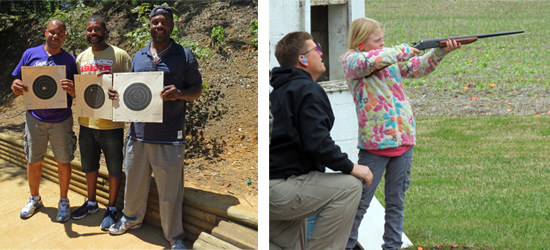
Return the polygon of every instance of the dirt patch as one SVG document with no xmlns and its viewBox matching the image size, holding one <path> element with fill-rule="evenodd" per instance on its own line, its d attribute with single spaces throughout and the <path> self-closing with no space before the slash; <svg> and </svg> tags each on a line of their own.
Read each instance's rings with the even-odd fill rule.
<svg viewBox="0 0 550 250">
<path fill-rule="evenodd" d="M 177 1 L 174 6 L 180 11 L 179 28 L 184 31 L 184 39 L 198 42 L 202 45 L 208 47 L 213 54 L 211 58 L 199 59 L 199 66 L 205 83 L 209 86 L 198 100 L 188 103 L 187 140 L 185 163 L 185 186 L 192 187 L 223 194 L 230 194 L 238 197 L 243 205 L 257 211 L 258 180 L 257 147 L 258 136 L 257 121 L 258 114 L 257 101 L 257 67 L 258 49 L 251 42 L 254 37 L 249 33 L 250 21 L 257 18 L 257 1 L 225 1 L 221 2 L 205 1 Z M 10 90 L 12 69 L 3 69 L 2 92 L 6 94 L 2 97 L 0 132 L 21 139 L 24 132 L 24 109 L 22 97 L 15 97 Z M 131 57 L 136 53 L 129 48 L 127 40 L 123 35 L 133 27 L 127 19 L 136 18 L 130 13 L 112 13 L 111 20 L 106 20 L 111 33 L 109 43 L 127 50 Z M 222 44 L 214 46 L 210 37 L 212 27 L 224 27 L 225 37 Z M 10 60 L 19 61 L 23 51 L 10 55 Z M 79 129 L 76 122 L 73 130 L 78 133 Z M 77 160 L 80 154 L 76 152 Z"/>
<path fill-rule="evenodd" d="M 464 116 L 513 115 L 549 115 L 550 107 L 546 99 L 542 97 L 550 95 L 550 89 L 546 88 L 530 89 L 508 89 L 497 87 L 486 89 L 473 87 L 467 90 L 457 89 L 445 89 L 435 90 L 428 84 L 419 86 L 407 87 L 407 92 L 410 98 L 409 100 L 413 109 L 415 116 Z"/>
</svg>

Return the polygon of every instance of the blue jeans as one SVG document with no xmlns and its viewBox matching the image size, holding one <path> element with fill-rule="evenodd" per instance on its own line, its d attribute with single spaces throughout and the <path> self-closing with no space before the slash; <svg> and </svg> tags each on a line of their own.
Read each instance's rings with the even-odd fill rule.
<svg viewBox="0 0 550 250">
<path fill-rule="evenodd" d="M 373 174 L 373 181 L 371 185 L 368 189 L 363 184 L 363 191 L 350 236 L 345 249 L 353 249 L 357 242 L 358 236 L 358 229 L 378 186 L 385 171 L 385 222 L 382 249 L 386 250 L 393 249 L 401 249 L 404 217 L 405 200 L 405 193 L 409 186 L 413 152 L 412 147 L 402 155 L 395 157 L 388 157 L 376 155 L 364 150 L 360 150 L 358 164 L 368 166 Z"/>
<path fill-rule="evenodd" d="M 118 177 L 122 176 L 123 149 L 124 141 L 124 129 L 101 130 L 80 126 L 79 143 L 81 158 L 82 171 L 86 173 L 91 173 L 99 170 L 100 166 L 99 162 L 101 153 L 103 151 L 109 175 L 113 177 Z"/>
</svg>

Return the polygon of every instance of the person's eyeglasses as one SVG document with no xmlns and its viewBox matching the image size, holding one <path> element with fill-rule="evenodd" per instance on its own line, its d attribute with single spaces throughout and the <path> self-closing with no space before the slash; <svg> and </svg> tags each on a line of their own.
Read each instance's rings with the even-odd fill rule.
<svg viewBox="0 0 550 250">
<path fill-rule="evenodd" d="M 321 43 L 317 43 L 317 46 L 314 48 L 304 53 L 300 54 L 301 55 L 305 55 L 314 50 L 318 50 L 317 51 L 320 55 L 322 52 L 322 48 L 320 44 Z"/>
</svg>

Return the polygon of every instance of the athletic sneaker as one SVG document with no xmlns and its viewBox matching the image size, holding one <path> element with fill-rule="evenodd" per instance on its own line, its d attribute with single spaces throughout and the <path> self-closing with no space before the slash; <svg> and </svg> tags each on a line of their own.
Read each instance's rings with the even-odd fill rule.
<svg viewBox="0 0 550 250">
<path fill-rule="evenodd" d="M 171 248 L 172 250 L 177 249 L 187 249 L 183 243 L 183 241 L 181 240 L 171 240 Z"/>
<path fill-rule="evenodd" d="M 37 209 L 43 206 L 40 195 L 37 199 L 38 200 L 33 199 L 33 198 L 31 195 L 29 200 L 22 210 L 21 209 L 20 216 L 21 218 L 26 219 L 31 217 Z"/>
<path fill-rule="evenodd" d="M 65 199 L 61 198 L 58 204 L 58 211 L 56 219 L 59 222 L 65 222 L 69 220 L 70 218 L 70 207 L 69 200 L 67 199 Z"/>
<path fill-rule="evenodd" d="M 112 225 L 111 226 L 109 229 L 109 233 L 112 235 L 119 235 L 124 234 L 127 230 L 132 229 L 137 229 L 141 227 L 142 225 L 141 223 L 137 224 L 132 224 L 126 220 L 127 219 L 123 216 L 119 221 Z"/>
<path fill-rule="evenodd" d="M 109 208 L 111 207 L 107 207 L 105 212 L 103 220 L 100 226 L 100 229 L 104 231 L 108 231 L 111 225 L 112 225 L 116 222 L 117 218 L 118 212 L 116 209 L 112 211 Z"/>
<path fill-rule="evenodd" d="M 96 201 L 96 204 L 93 206 L 88 204 L 88 201 L 85 201 L 83 205 L 79 208 L 71 213 L 71 218 L 74 219 L 81 219 L 85 217 L 86 217 L 87 214 L 91 214 L 95 213 L 99 211 L 99 208 Z"/>
</svg>

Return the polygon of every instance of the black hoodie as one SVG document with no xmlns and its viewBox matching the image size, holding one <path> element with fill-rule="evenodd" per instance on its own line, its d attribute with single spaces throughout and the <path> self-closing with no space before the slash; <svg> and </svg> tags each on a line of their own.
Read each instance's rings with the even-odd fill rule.
<svg viewBox="0 0 550 250">
<path fill-rule="evenodd" d="M 314 81 L 307 71 L 292 67 L 275 67 L 272 72 L 271 84 L 274 89 L 270 95 L 271 106 L 274 119 L 270 148 L 270 179 L 288 178 L 293 175 L 298 176 L 313 171 L 325 172 L 325 166 L 333 170 L 350 174 L 354 165 L 335 143 L 329 134 L 335 120 L 329 99 L 322 87 Z"/>
</svg>

